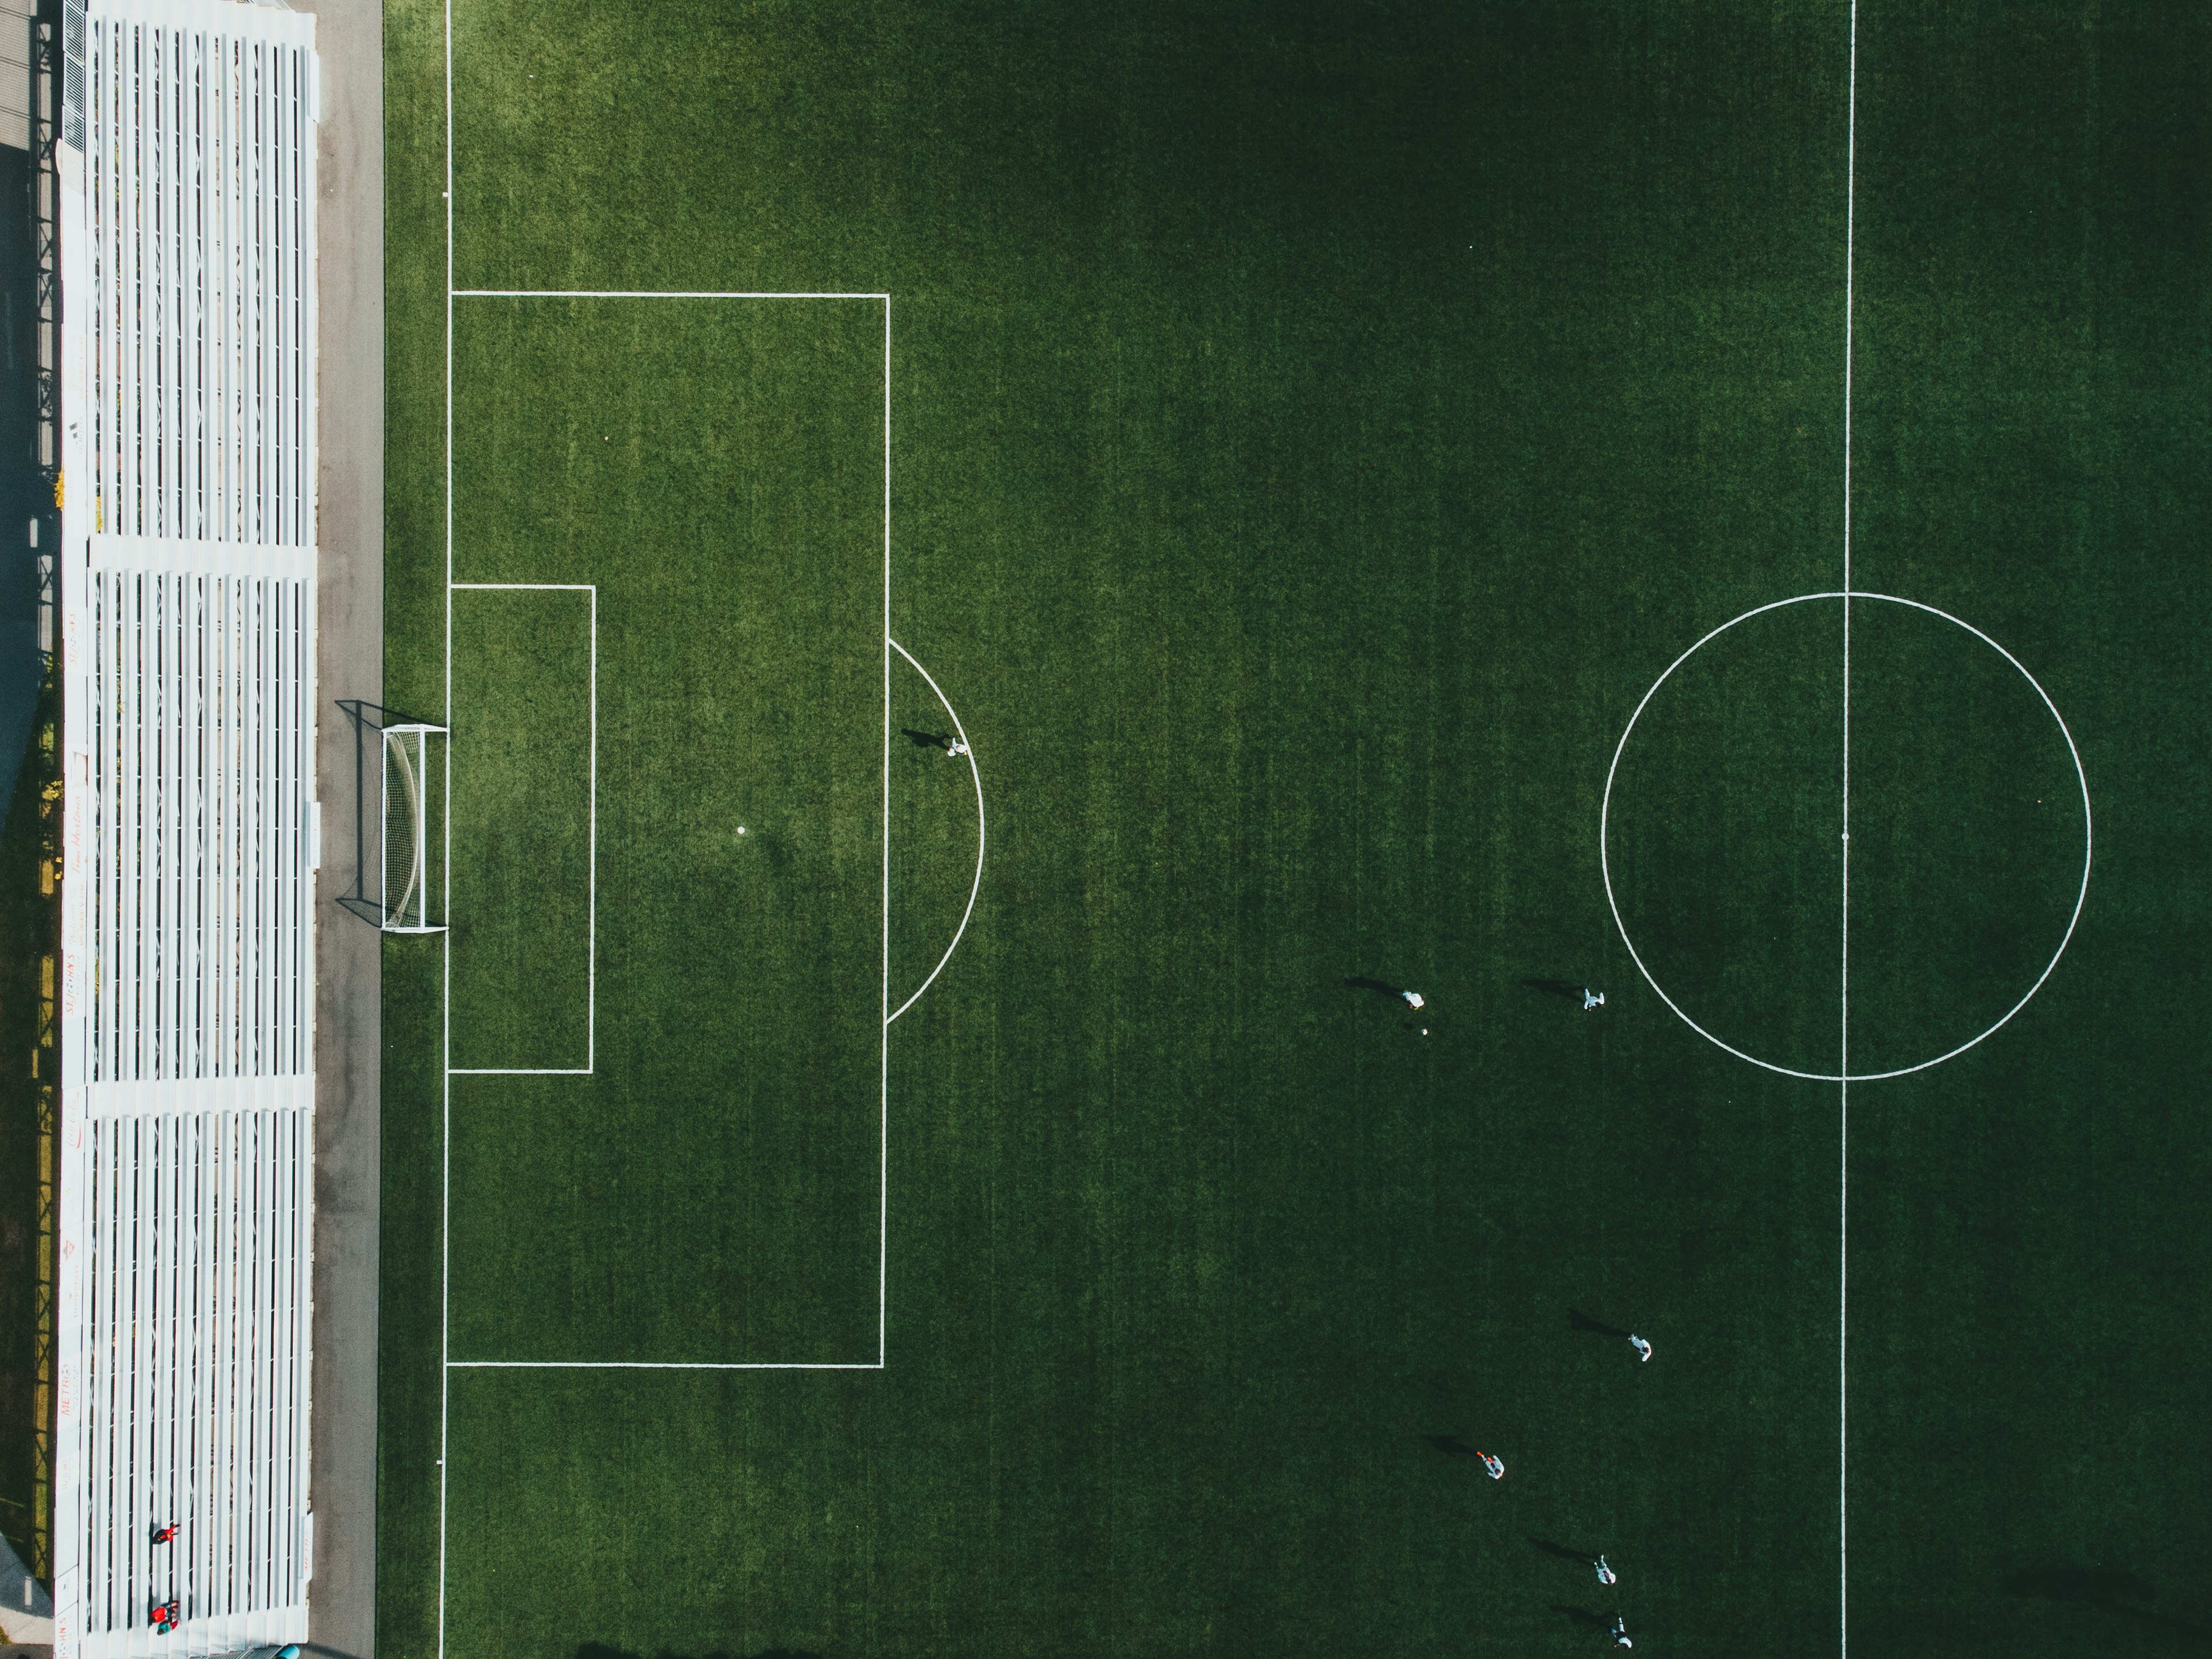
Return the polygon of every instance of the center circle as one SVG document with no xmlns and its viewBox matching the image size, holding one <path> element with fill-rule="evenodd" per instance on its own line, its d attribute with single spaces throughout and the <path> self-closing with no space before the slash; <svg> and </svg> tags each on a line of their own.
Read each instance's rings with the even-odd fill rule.
<svg viewBox="0 0 2212 1659">
<path fill-rule="evenodd" d="M 1712 630 L 1680 654 L 1644 694 L 1615 747 L 1601 810 L 1601 862 L 1609 906 L 1638 969 L 1674 1013 L 1708 1041 L 1741 1060 L 1784 1075 L 1838 1083 L 1895 1077 L 1942 1063 L 1981 1042 L 2014 1018 L 2048 979 L 2071 938 L 2087 896 L 2093 840 L 2089 793 L 2079 753 L 2056 705 L 2019 659 L 1972 624 L 1918 601 L 1856 592 L 1808 593 L 1754 608 Z"/>
</svg>

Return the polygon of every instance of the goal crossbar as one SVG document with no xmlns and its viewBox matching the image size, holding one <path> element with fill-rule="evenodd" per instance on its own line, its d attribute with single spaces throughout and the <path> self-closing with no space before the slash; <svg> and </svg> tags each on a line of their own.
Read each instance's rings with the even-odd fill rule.
<svg viewBox="0 0 2212 1659">
<path fill-rule="evenodd" d="M 408 722 L 384 727 L 381 735 L 384 763 L 380 769 L 385 830 L 380 867 L 381 929 L 387 933 L 426 933 L 446 932 L 445 924 L 428 921 L 427 879 L 429 829 L 428 805 L 428 739 L 432 735 L 448 736 L 447 728 L 422 722 Z M 400 865 L 398 897 L 392 896 L 395 862 Z M 395 848 L 395 808 L 400 831 Z M 395 801 L 392 792 L 395 777 L 400 793 Z M 413 738 L 414 757 L 409 757 L 409 738 Z"/>
<path fill-rule="evenodd" d="M 411 934 L 443 933 L 446 921 L 432 912 L 443 898 L 436 867 L 443 828 L 444 757 L 437 746 L 450 738 L 449 728 L 363 702 L 346 699 L 340 703 L 353 720 L 356 737 L 355 857 L 352 885 L 337 902 L 384 933 Z M 376 776 L 369 777 L 372 753 Z"/>
</svg>

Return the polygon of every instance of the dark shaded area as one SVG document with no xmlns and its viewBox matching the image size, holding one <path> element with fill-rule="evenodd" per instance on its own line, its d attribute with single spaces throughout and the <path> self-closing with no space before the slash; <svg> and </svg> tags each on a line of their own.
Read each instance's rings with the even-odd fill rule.
<svg viewBox="0 0 2212 1659">
<path fill-rule="evenodd" d="M 902 726 L 901 731 L 915 746 L 933 749 L 942 751 L 948 750 L 952 739 L 952 735 L 933 733 Z"/>
<path fill-rule="evenodd" d="M 2060 1601 L 2082 1601 L 2102 1605 L 2150 1600 L 2157 1595 L 2155 1587 L 2136 1575 L 2119 1569 L 2059 1566 L 2021 1571 L 2008 1576 L 2003 1587 L 2009 1595 Z"/>
<path fill-rule="evenodd" d="M 37 1387 L 41 1190 L 52 1152 L 41 1136 L 42 1091 L 52 1091 L 56 1056 L 51 1043 L 51 995 L 58 944 L 58 886 L 48 865 L 58 832 L 58 811 L 48 817 L 46 790 L 59 793 L 52 728 L 58 701 L 50 682 L 31 738 L 6 760 L 20 783 L 0 830 L 0 1528 L 33 1576 L 45 1579 L 50 1570 L 33 1520 L 42 1502 L 37 1438 L 51 1406 Z"/>
<path fill-rule="evenodd" d="M 1554 979 L 1524 977 L 1519 982 L 1522 985 L 1548 994 L 1568 998 L 1580 998 L 1583 988 L 1567 981 Z"/>
<path fill-rule="evenodd" d="M 1423 1436 L 1423 1440 L 1439 1451 L 1453 1455 L 1480 1456 L 1479 1451 L 1455 1436 Z"/>
<path fill-rule="evenodd" d="M 2136 1604 L 2153 1601 L 2158 1593 L 2155 1586 L 2136 1574 L 2117 1568 L 2057 1565 L 2021 1570 L 2008 1576 L 2002 1584 L 2008 1595 L 2033 1600 L 2096 1607 L 2122 1616 L 2146 1630 L 2157 1630 L 2187 1651 L 2212 1650 L 2212 1632 L 2200 1624 Z"/>
<path fill-rule="evenodd" d="M 11 799 L 23 744 L 33 723 L 40 675 L 36 635 L 37 574 L 28 526 L 34 514 L 46 520 L 40 532 L 51 538 L 55 532 L 51 497 L 36 464 L 35 276 L 29 204 L 30 153 L 0 145 L 0 803 Z"/>
<path fill-rule="evenodd" d="M 1564 1614 L 1577 1626 L 1600 1630 L 1610 1630 L 1609 1621 L 1600 1615 L 1583 1608 L 1559 1604 L 1549 1604 L 1551 1611 Z"/>
<path fill-rule="evenodd" d="M 1860 45 L 1905 71 L 1859 115 L 1858 292 L 1882 295 L 1858 361 L 1884 363 L 1855 393 L 1854 585 L 1937 604 L 1986 630 L 2036 675 L 2074 732 L 2095 799 L 2097 857 L 2078 933 L 2033 1003 L 1970 1058 L 1884 1085 L 1869 1115 L 1851 1090 L 1850 1329 L 1881 1332 L 1879 1364 L 1862 1370 L 1853 1340 L 1852 1435 L 1851 1509 L 1885 1523 L 1852 1537 L 1851 1584 L 1880 1584 L 1896 1653 L 2136 1654 L 2200 1638 L 2142 1611 L 2073 1560 L 2134 1561 L 2193 1615 L 2202 1591 L 2179 1583 L 2212 1553 L 2200 1457 L 2209 1392 L 2199 1312 L 2212 1237 L 2202 1225 L 2212 1140 L 2168 1103 L 2203 1098 L 2207 825 L 2205 590 L 2189 581 L 2212 477 L 2204 406 L 2212 241 L 2212 110 L 2203 96 L 2210 36 L 2179 12 L 2146 6 L 2087 14 L 1978 5 L 1892 11 Z M 2007 664 L 1935 634 L 1919 665 L 1892 607 L 1854 607 L 1851 1068 L 1936 1052 L 1946 1034 L 2023 990 L 2020 927 L 2066 914 L 2081 862 L 2081 801 L 2063 742 Z M 1959 767 L 1977 739 L 1996 750 L 1948 797 L 1917 793 L 1915 772 Z M 1972 1639 L 1911 1638 L 1940 1611 L 1982 1626 Z M 1881 844 L 1863 833 L 1862 793 L 1894 803 Z M 2006 1128 L 1978 1133 L 1964 1114 L 2002 1098 Z M 2040 819 L 2063 810 L 2073 827 L 2039 856 Z M 1961 1577 L 1958 1540 L 2005 1566 Z M 2159 827 L 2135 846 L 2103 834 L 2117 820 Z M 1999 546 L 2039 549 L 2008 580 Z M 1862 1170 L 1891 1188 L 1860 1211 Z M 1898 902 L 1861 913 L 1867 882 Z M 2094 1475 L 2073 1448 L 2091 1424 Z M 2000 821 L 2021 833 L 1993 845 L 1983 827 Z M 2068 331 L 2094 313 L 2094 343 Z M 2034 787 L 2058 770 L 2069 795 Z"/>
<path fill-rule="evenodd" d="M 1380 979 L 1369 976 L 1351 976 L 1343 981 L 1347 988 L 1372 990 L 1395 998 L 1404 995 L 1403 989 Z"/>
<path fill-rule="evenodd" d="M 1568 1315 L 1571 1326 L 1574 1328 L 1626 1340 L 1631 1334 L 1627 1330 L 1607 1324 L 1571 1309 Z"/>
<path fill-rule="evenodd" d="M 1554 1542 L 1531 1536 L 1529 1541 L 1534 1547 L 1544 1553 L 1587 1566 L 1593 1565 L 1599 1553 L 1595 1551 L 1581 1550 L 1560 1545 Z"/>
</svg>

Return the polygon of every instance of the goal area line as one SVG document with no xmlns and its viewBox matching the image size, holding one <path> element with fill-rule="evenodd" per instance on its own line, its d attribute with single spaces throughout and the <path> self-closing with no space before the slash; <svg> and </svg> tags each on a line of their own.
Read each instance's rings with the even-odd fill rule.
<svg viewBox="0 0 2212 1659">
<path fill-rule="evenodd" d="M 588 594 L 588 720 L 586 875 L 586 1056 L 583 1067 L 452 1067 L 450 1019 L 444 1042 L 447 1075 L 588 1076 L 596 1074 L 597 759 L 599 732 L 599 592 L 597 584 L 546 582 L 455 582 L 447 580 L 447 726 L 453 715 L 451 684 L 453 595 L 464 592 L 571 592 Z M 445 870 L 447 923 L 451 922 L 452 821 L 451 747 L 447 750 Z M 450 976 L 444 994 L 450 998 Z"/>
</svg>

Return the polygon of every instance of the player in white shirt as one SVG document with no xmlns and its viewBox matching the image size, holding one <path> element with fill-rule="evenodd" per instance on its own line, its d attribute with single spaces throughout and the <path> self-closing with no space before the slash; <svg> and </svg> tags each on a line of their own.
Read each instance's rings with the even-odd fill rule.
<svg viewBox="0 0 2212 1659">
<path fill-rule="evenodd" d="M 1604 1005 L 1606 1000 L 1604 993 L 1584 988 L 1582 994 L 1583 1008 L 1586 1012 Z"/>
<path fill-rule="evenodd" d="M 1647 1363 L 1652 1356 L 1653 1347 L 1650 1341 L 1632 1334 L 1627 1338 L 1632 1346 L 1638 1351 L 1641 1361 Z"/>
<path fill-rule="evenodd" d="M 1610 1587 L 1617 1583 L 1617 1574 L 1607 1565 L 1604 1554 L 1601 1553 L 1593 1563 L 1599 1584 Z"/>
</svg>

